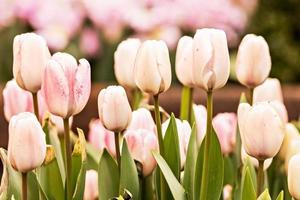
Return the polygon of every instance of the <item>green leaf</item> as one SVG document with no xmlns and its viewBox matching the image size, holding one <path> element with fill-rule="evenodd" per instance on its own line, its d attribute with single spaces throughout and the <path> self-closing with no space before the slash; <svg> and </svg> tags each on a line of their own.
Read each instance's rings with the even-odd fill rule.
<svg viewBox="0 0 300 200">
<path fill-rule="evenodd" d="M 257 199 L 258 200 L 272 200 L 269 194 L 269 192 L 267 188 Z"/>
<path fill-rule="evenodd" d="M 38 175 L 34 172 L 30 172 L 32 177 L 37 184 L 37 185 L 39 192 L 40 198 L 38 199 L 43 200 L 49 200 L 51 199 L 47 196 L 39 182 L 38 178 L 37 177 Z"/>
<path fill-rule="evenodd" d="M 117 164 L 115 161 L 111 156 L 105 148 L 104 150 L 100 160 L 98 172 L 98 179 L 99 199 L 102 200 L 106 200 L 111 198 L 116 197 L 119 195 L 119 172 Z"/>
<path fill-rule="evenodd" d="M 186 194 L 184 189 L 172 172 L 170 168 L 166 162 L 161 155 L 157 152 L 153 152 L 153 155 L 160 169 L 163 174 L 166 181 L 170 189 L 174 199 L 177 200 L 185 200 L 186 198 Z"/>
<path fill-rule="evenodd" d="M 78 134 L 79 138 L 75 144 L 74 149 L 72 155 L 72 176 L 71 183 L 73 187 L 73 200 L 82 200 L 83 198 L 84 191 L 85 185 L 85 177 L 87 165 L 86 144 L 85 137 L 83 132 L 81 129 L 77 129 Z"/>
<path fill-rule="evenodd" d="M 192 90 L 192 88 L 185 86 L 184 85 L 182 89 L 181 100 L 180 115 L 180 119 L 183 120 L 188 120 L 189 118 L 189 107 Z"/>
<path fill-rule="evenodd" d="M 187 194 L 190 200 L 194 200 L 196 198 L 192 195 L 194 195 L 194 179 L 196 163 L 198 150 L 197 141 L 197 133 L 195 125 L 194 124 L 192 130 L 191 135 L 189 141 L 186 159 L 184 174 L 183 182 L 183 186 L 187 192 Z"/>
<path fill-rule="evenodd" d="M 224 162 L 223 158 L 219 141 L 214 129 L 212 129 L 209 153 L 208 162 L 209 162 L 208 173 L 209 173 L 208 180 L 207 195 L 207 199 L 218 199 L 220 198 L 223 187 L 224 167 Z M 207 137 L 207 135 L 206 134 L 205 138 L 202 143 L 200 149 L 198 153 L 196 167 L 194 187 L 194 194 L 195 198 L 199 198 L 200 196 L 201 184 L 203 168 L 204 158 L 205 141 Z"/>
<path fill-rule="evenodd" d="M 243 173 L 242 182 L 242 192 L 241 199 L 244 200 L 255 200 L 256 198 L 256 194 L 252 179 L 251 180 L 251 176 L 249 168 L 247 167 Z"/>
<path fill-rule="evenodd" d="M 98 163 L 100 159 L 101 155 L 102 152 L 97 149 L 89 143 L 86 143 L 87 160 L 87 169 L 92 169 L 97 170 L 98 168 Z"/>
<path fill-rule="evenodd" d="M 130 154 L 128 148 L 126 140 L 125 141 L 124 139 L 122 148 L 121 165 L 120 180 L 120 184 L 119 191 L 120 193 L 126 189 L 132 194 L 133 199 L 139 199 L 139 182 L 138 175 L 135 163 Z"/>
<path fill-rule="evenodd" d="M 284 200 L 284 191 L 281 191 L 277 198 L 275 199 L 278 200 Z"/>
<path fill-rule="evenodd" d="M 235 176 L 236 171 L 234 167 L 234 166 L 233 162 L 229 156 L 225 156 L 224 159 L 224 180 L 223 185 L 227 185 L 228 184 L 232 185 L 234 184 L 236 175 Z"/>
</svg>

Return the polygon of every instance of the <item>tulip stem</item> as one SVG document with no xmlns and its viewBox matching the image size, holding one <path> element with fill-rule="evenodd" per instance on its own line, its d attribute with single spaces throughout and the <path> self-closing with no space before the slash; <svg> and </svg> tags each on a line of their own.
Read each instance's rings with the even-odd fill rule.
<svg viewBox="0 0 300 200">
<path fill-rule="evenodd" d="M 39 111 L 38 102 L 38 98 L 37 93 L 32 93 L 33 101 L 34 112 L 38 120 L 39 120 Z"/>
<path fill-rule="evenodd" d="M 189 122 L 191 126 L 193 126 L 192 122 L 193 108 L 193 88 L 190 88 L 189 99 L 189 105 L 188 107 L 189 111 L 188 118 L 188 122 Z"/>
<path fill-rule="evenodd" d="M 72 196 L 71 185 L 72 170 L 71 155 L 71 150 L 70 133 L 69 118 L 65 118 L 64 120 L 63 118 L 65 135 L 64 141 L 65 143 L 65 161 L 66 183 L 65 187 L 66 187 L 67 200 L 71 200 Z"/>
<path fill-rule="evenodd" d="M 252 105 L 253 103 L 253 98 L 254 88 L 249 88 L 249 104 Z"/>
<path fill-rule="evenodd" d="M 213 104 L 213 100 L 212 91 L 208 91 L 207 94 L 207 130 L 204 143 L 205 147 L 204 148 L 204 158 L 202 176 L 201 185 L 200 200 L 206 200 L 208 191 L 207 192 L 208 186 L 208 180 L 210 175 L 208 172 L 209 168 L 209 164 L 208 160 L 210 156 L 209 153 L 210 146 L 211 144 L 212 126 L 212 122 Z"/>
<path fill-rule="evenodd" d="M 136 110 L 138 109 L 143 96 L 142 92 L 137 88 L 132 91 L 133 95 L 132 102 L 132 110 Z"/>
<path fill-rule="evenodd" d="M 264 160 L 259 160 L 259 164 L 257 176 L 257 193 L 258 197 L 263 191 L 264 187 Z"/>
<path fill-rule="evenodd" d="M 27 173 L 25 172 L 26 173 L 22 173 L 22 200 L 27 200 Z"/>
<path fill-rule="evenodd" d="M 115 141 L 116 157 L 118 165 L 119 171 L 120 173 L 121 167 L 121 158 L 120 151 L 119 136 L 119 132 L 115 132 L 114 134 L 115 138 L 114 136 Z"/>
</svg>

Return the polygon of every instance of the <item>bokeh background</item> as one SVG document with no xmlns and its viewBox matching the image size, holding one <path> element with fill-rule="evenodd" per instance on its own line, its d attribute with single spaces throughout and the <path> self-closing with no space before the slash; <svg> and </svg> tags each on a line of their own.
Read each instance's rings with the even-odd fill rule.
<svg viewBox="0 0 300 200">
<path fill-rule="evenodd" d="M 16 34 L 31 31 L 41 34 L 46 40 L 52 52 L 61 51 L 69 52 L 78 58 L 85 57 L 91 62 L 93 82 L 114 82 L 113 63 L 113 54 L 119 42 L 124 39 L 130 37 L 161 39 L 166 41 L 170 49 L 171 58 L 173 63 L 178 39 L 183 35 L 193 35 L 197 28 L 212 27 L 223 29 L 227 34 L 231 54 L 231 58 L 234 64 L 237 47 L 242 37 L 247 33 L 254 33 L 264 36 L 269 43 L 273 64 L 271 76 L 279 78 L 283 82 L 295 83 L 300 81 L 300 0 L 295 0 L 0 0 L 0 82 L 3 83 L 12 78 L 12 46 L 13 38 Z M 231 82 L 235 82 L 234 72 L 232 73 Z M 177 82 L 174 75 L 173 81 Z"/>
</svg>

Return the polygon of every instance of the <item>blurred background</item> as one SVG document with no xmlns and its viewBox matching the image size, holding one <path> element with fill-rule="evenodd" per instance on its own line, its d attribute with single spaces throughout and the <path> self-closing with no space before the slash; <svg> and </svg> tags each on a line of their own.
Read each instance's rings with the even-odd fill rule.
<svg viewBox="0 0 300 200">
<path fill-rule="evenodd" d="M 269 43 L 273 64 L 271 76 L 279 78 L 282 82 L 300 82 L 300 76 L 300 19 L 300 0 L 294 0 L 160 0 L 27 0 L 0 0 L 0 82 L 3 83 L 12 78 L 12 49 L 13 37 L 17 34 L 30 31 L 36 32 L 45 38 L 52 52 L 61 51 L 69 52 L 78 58 L 85 57 L 91 62 L 93 82 L 114 82 L 113 63 L 113 54 L 117 45 L 120 41 L 129 37 L 160 39 L 166 41 L 170 49 L 171 58 L 173 63 L 178 39 L 183 35 L 193 35 L 196 29 L 206 27 L 222 28 L 227 34 L 228 41 L 230 48 L 232 63 L 234 62 L 237 46 L 243 36 L 247 33 L 254 33 L 264 36 Z M 230 82 L 235 82 L 234 74 Z M 173 80 L 177 82 L 175 76 Z"/>
</svg>

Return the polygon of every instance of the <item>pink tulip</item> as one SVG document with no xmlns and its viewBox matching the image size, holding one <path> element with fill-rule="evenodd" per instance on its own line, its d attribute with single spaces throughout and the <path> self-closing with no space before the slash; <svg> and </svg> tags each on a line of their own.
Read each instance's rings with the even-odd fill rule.
<svg viewBox="0 0 300 200">
<path fill-rule="evenodd" d="M 196 127 L 197 131 L 197 141 L 199 146 L 200 146 L 204 138 L 206 133 L 207 115 L 207 111 L 205 106 L 201 105 L 194 105 L 193 107 L 194 111 Z"/>
<path fill-rule="evenodd" d="M 56 129 L 58 134 L 64 134 L 64 126 L 63 119 L 61 117 L 51 114 L 50 117 L 51 122 L 55 125 Z M 70 128 L 72 127 L 73 119 L 73 117 L 70 117 L 69 120 L 69 124 Z"/>
<path fill-rule="evenodd" d="M 235 147 L 236 139 L 237 122 L 237 118 L 235 113 L 220 113 L 213 118 L 213 126 L 217 134 L 221 147 L 223 154 L 227 155 L 233 152 Z"/>
<path fill-rule="evenodd" d="M 156 128 L 156 126 L 154 121 L 151 115 L 150 111 L 144 108 L 140 108 L 132 112 L 132 116 L 131 121 L 128 127 L 127 126 L 127 130 L 131 130 L 144 129 L 154 132 L 155 132 Z"/>
<path fill-rule="evenodd" d="M 287 123 L 288 121 L 288 114 L 287 110 L 285 106 L 282 102 L 278 101 L 271 101 L 268 103 L 270 103 L 280 116 L 283 121 Z"/>
<path fill-rule="evenodd" d="M 124 136 L 128 144 L 128 147 L 132 157 L 136 160 L 142 164 L 142 172 L 144 177 L 145 177 L 151 174 L 154 169 L 156 165 L 156 162 L 152 154 L 152 151 L 158 150 L 158 143 L 157 138 L 154 132 L 147 130 L 143 129 L 140 129 L 136 130 L 130 130 L 125 133 Z"/>
<path fill-rule="evenodd" d="M 82 52 L 86 55 L 90 57 L 95 57 L 99 53 L 100 47 L 100 42 L 98 36 L 98 34 L 95 29 L 90 28 L 86 28 L 82 30 L 82 31 L 80 39 L 80 48 Z"/>
<path fill-rule="evenodd" d="M 114 134 L 113 132 L 106 129 L 103 125 L 99 119 L 95 120 L 92 120 L 89 125 L 89 129 L 88 140 L 94 147 L 102 151 L 105 147 L 111 155 L 114 156 L 116 155 L 115 147 Z"/>
<path fill-rule="evenodd" d="M 46 66 L 42 85 L 44 93 L 46 103 L 49 110 L 52 114 L 65 118 L 75 115 L 82 111 L 88 101 L 91 89 L 91 75 L 90 66 L 87 60 L 83 59 L 79 59 L 79 66 L 74 57 L 69 54 L 65 53 L 57 53 L 52 56 L 52 58 Z"/>
<path fill-rule="evenodd" d="M 180 153 L 181 165 L 181 169 L 183 169 L 185 163 L 189 140 L 191 133 L 191 128 L 189 124 L 186 120 L 181 121 L 181 120 L 176 118 L 176 124 L 178 136 L 179 141 Z M 169 119 L 162 124 L 163 135 L 165 135 L 168 127 L 169 125 L 170 119 Z"/>
<path fill-rule="evenodd" d="M 89 170 L 86 172 L 85 183 L 84 195 L 83 199 L 86 200 L 94 200 L 98 198 L 98 175 L 97 171 L 93 170 Z"/>
<path fill-rule="evenodd" d="M 9 124 L 9 137 L 8 154 L 8 158 L 13 168 L 20 172 L 27 172 L 32 170 L 42 165 L 44 161 L 46 154 L 46 145 L 45 134 L 40 124 L 34 114 L 28 112 L 24 112 L 19 114 L 12 117 Z"/>
<path fill-rule="evenodd" d="M 268 79 L 264 81 L 264 83 L 256 87 L 255 88 L 253 94 L 253 102 L 270 101 L 275 101 L 275 100 L 279 101 L 283 103 L 283 96 L 282 92 L 281 85 L 278 79 L 274 78 L 268 78 Z"/>
</svg>

